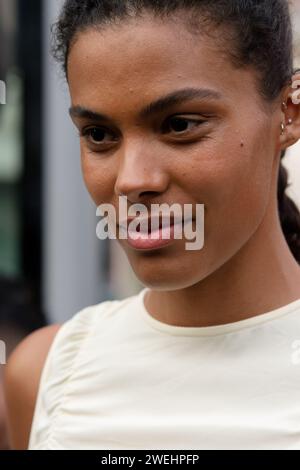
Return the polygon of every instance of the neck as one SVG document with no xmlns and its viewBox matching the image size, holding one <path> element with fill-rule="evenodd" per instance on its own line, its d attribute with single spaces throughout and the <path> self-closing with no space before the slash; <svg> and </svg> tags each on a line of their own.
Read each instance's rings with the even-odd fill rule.
<svg viewBox="0 0 300 470">
<path fill-rule="evenodd" d="M 173 291 L 150 291 L 145 297 L 145 306 L 151 315 L 161 321 L 172 325 L 196 327 L 212 326 L 234 322 L 274 310 L 294 301 L 300 298 L 300 267 L 291 253 L 283 234 L 280 224 L 276 202 L 273 200 L 273 205 L 254 234 L 236 255 L 216 271 L 200 282 L 186 288 Z"/>
</svg>

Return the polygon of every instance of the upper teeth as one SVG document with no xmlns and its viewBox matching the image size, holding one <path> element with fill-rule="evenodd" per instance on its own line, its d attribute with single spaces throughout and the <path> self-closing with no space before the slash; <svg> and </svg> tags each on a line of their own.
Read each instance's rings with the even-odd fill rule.
<svg viewBox="0 0 300 470">
<path fill-rule="evenodd" d="M 165 218 L 161 220 L 159 219 L 154 219 L 141 221 L 139 225 L 139 229 L 142 233 L 143 232 L 147 231 L 148 233 L 152 231 L 169 227 L 173 225 L 174 224 L 174 220 L 167 218 Z"/>
</svg>

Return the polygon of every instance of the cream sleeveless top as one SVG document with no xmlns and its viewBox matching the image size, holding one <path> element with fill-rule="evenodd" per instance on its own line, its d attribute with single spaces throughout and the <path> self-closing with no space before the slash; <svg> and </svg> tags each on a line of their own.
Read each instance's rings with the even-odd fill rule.
<svg viewBox="0 0 300 470">
<path fill-rule="evenodd" d="M 51 346 L 42 373 L 30 436 L 29 449 L 97 449 L 153 449 L 236 450 L 257 449 L 300 450 L 300 299 L 275 310 L 233 323 L 207 327 L 188 327 L 169 325 L 154 318 L 145 308 L 144 296 L 149 288 L 144 288 L 139 294 L 120 300 L 111 300 L 83 309 L 61 327 Z"/>
</svg>

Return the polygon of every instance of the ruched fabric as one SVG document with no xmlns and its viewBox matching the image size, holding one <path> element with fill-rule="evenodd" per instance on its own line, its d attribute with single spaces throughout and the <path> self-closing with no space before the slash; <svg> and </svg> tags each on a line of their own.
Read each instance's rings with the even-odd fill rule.
<svg viewBox="0 0 300 470">
<path fill-rule="evenodd" d="M 50 349 L 42 372 L 30 437 L 29 450 L 81 449 L 85 450 L 120 449 L 279 450 L 300 450 L 300 299 L 271 311 L 241 321 L 209 327 L 185 327 L 168 324 L 158 320 L 145 309 L 144 299 L 147 289 L 143 289 L 138 295 L 121 300 L 106 301 L 84 309 L 63 325 L 58 332 Z"/>
</svg>

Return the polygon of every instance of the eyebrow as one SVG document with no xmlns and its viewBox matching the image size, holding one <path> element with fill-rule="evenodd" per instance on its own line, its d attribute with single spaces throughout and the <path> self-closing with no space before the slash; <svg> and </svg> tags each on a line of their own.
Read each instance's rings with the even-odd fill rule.
<svg viewBox="0 0 300 470">
<path fill-rule="evenodd" d="M 153 115 L 165 111 L 173 106 L 195 99 L 221 100 L 222 96 L 218 91 L 204 88 L 185 88 L 170 93 L 156 100 L 149 104 L 139 112 L 139 119 L 146 119 Z M 96 121 L 111 121 L 111 118 L 104 114 L 93 111 L 81 106 L 72 106 L 69 111 L 71 117 L 84 118 Z"/>
</svg>

